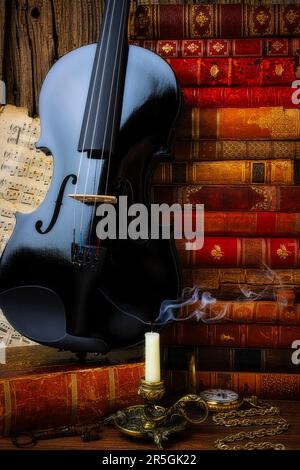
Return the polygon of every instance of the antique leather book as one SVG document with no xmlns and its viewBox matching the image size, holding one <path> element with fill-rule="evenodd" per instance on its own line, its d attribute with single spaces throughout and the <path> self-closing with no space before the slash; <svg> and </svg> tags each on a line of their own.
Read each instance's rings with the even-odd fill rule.
<svg viewBox="0 0 300 470">
<path fill-rule="evenodd" d="M 282 4 L 258 5 L 249 5 L 244 4 L 229 4 L 163 5 L 138 5 L 132 9 L 129 28 L 130 39 L 153 39 L 212 38 L 275 37 L 299 36 L 300 12 L 300 6 L 295 4 L 289 5 Z"/>
<path fill-rule="evenodd" d="M 225 237 L 213 237 L 205 236 L 203 247 L 197 250 L 185 250 L 186 240 L 176 240 L 177 251 L 183 266 L 193 268 L 198 267 L 230 268 L 243 267 L 264 269 L 264 265 L 270 268 L 299 268 L 299 238 L 267 238 Z"/>
<path fill-rule="evenodd" d="M 278 85 L 291 87 L 291 83 L 296 79 L 295 73 L 296 65 L 296 61 L 295 57 L 285 58 L 234 58 L 181 58 L 167 59 L 182 86 L 239 86 L 237 87 L 279 86 Z"/>
<path fill-rule="evenodd" d="M 181 309 L 178 318 L 193 318 L 193 313 L 198 309 L 205 320 L 212 321 L 217 318 L 219 323 L 245 323 L 254 324 L 289 325 L 300 326 L 300 303 L 292 304 L 287 296 L 282 296 L 278 295 L 276 300 L 270 301 L 258 300 L 247 300 L 246 296 L 242 300 L 242 290 L 240 299 L 224 301 L 218 299 L 204 307 L 200 299 L 196 304 Z"/>
<path fill-rule="evenodd" d="M 293 89 L 289 86 L 284 87 L 280 86 L 266 87 L 261 87 L 253 86 L 245 87 L 204 87 L 206 88 L 199 87 L 183 88 L 182 91 L 186 107 L 211 108 L 243 108 L 273 107 L 280 106 L 287 108 L 299 108 L 300 104 L 293 103 L 292 98 Z"/>
<path fill-rule="evenodd" d="M 140 362 L 133 362 L 121 365 L 110 363 L 95 357 L 83 365 L 71 357 L 71 353 L 58 353 L 54 350 L 44 353 L 41 346 L 30 346 L 21 348 L 12 348 L 20 351 L 7 350 L 7 365 L 0 365 L 0 436 L 6 436 L 12 433 L 76 424 L 90 424 L 101 420 L 111 412 L 128 405 L 137 403 L 139 399 L 137 393 L 140 380 L 144 373 L 144 364 Z"/>
<path fill-rule="evenodd" d="M 270 349 L 248 348 L 227 348 L 193 347 L 164 346 L 162 360 L 164 368 L 168 370 L 188 370 L 190 357 L 193 353 L 195 357 L 195 369 L 201 371 L 208 371 L 212 370 L 219 371 L 243 371 L 272 372 L 270 371 L 300 373 L 300 364 L 294 363 L 291 359 L 294 350 L 289 349 Z"/>
<path fill-rule="evenodd" d="M 216 39 L 184 39 L 180 40 L 176 39 L 152 40 L 132 40 L 131 43 L 149 49 L 165 58 L 169 58 L 218 57 L 290 57 L 295 56 L 300 45 L 300 38 L 256 38 L 230 39 L 218 38 Z"/>
<path fill-rule="evenodd" d="M 204 211 L 205 236 L 219 236 L 228 235 L 232 236 L 263 237 L 267 236 L 272 237 L 293 237 L 300 236 L 300 213 L 278 212 L 260 212 L 256 211 L 251 212 L 243 211 L 238 212 L 218 211 Z M 190 212 L 190 218 L 195 222 L 195 211 Z"/>
<path fill-rule="evenodd" d="M 290 348 L 293 342 L 299 340 L 300 336 L 300 326 L 272 325 L 260 324 L 230 323 L 213 323 L 207 324 L 200 321 L 192 321 L 178 322 L 169 325 L 164 331 L 162 338 L 163 344 L 167 345 L 188 346 L 230 347 L 235 348 L 251 347 L 258 348 L 281 348 L 286 349 Z"/>
<path fill-rule="evenodd" d="M 202 292 L 209 291 L 211 295 L 217 299 L 240 299 L 240 301 L 253 300 L 257 301 L 262 300 L 278 300 L 281 305 L 283 304 L 289 307 L 293 307 L 294 299 L 300 296 L 300 269 L 279 269 L 271 270 L 264 267 L 255 269 L 250 268 L 246 269 L 238 268 L 201 268 L 195 269 L 187 268 L 183 269 L 183 284 L 188 287 L 196 287 Z M 278 320 L 282 318 L 288 323 L 296 321 L 297 314 L 293 308 L 289 308 L 281 310 Z M 257 308 L 260 308 L 259 301 Z M 248 315 L 252 316 L 252 313 Z"/>
<path fill-rule="evenodd" d="M 160 185 L 153 188 L 153 200 L 156 204 L 165 202 L 169 204 L 176 202 L 183 204 L 185 203 L 196 204 L 204 204 L 207 211 L 272 211 L 295 212 L 300 211 L 300 186 L 294 186 L 248 185 L 204 185 L 197 184 L 193 185 Z"/>
<path fill-rule="evenodd" d="M 267 284 L 263 286 L 249 284 L 227 283 L 223 283 L 217 289 L 209 288 L 209 293 L 212 298 L 215 298 L 221 301 L 225 300 L 232 301 L 236 301 L 247 300 L 249 297 L 249 291 L 251 294 L 251 298 L 256 300 L 259 299 L 269 301 L 273 300 L 281 291 L 280 287 Z M 197 286 L 199 289 L 200 296 L 206 292 L 207 294 L 207 284 L 211 284 L 209 280 L 208 283 L 204 283 L 200 285 L 196 285 L 189 283 L 183 283 L 188 287 Z M 288 286 L 293 290 L 293 295 L 299 298 L 300 294 L 300 288 L 298 284 Z"/>
<path fill-rule="evenodd" d="M 178 130 L 177 137 L 182 138 L 196 140 L 213 140 L 217 139 L 224 140 L 257 140 L 261 139 L 266 140 L 294 140 L 300 138 L 300 109 L 287 109 L 280 107 L 262 107 L 258 108 L 185 108 Z"/>
<path fill-rule="evenodd" d="M 221 162 L 189 162 L 163 163 L 158 166 L 153 175 L 152 182 L 154 185 L 167 184 L 212 184 L 216 185 L 221 184 L 227 185 L 236 184 L 254 184 L 256 183 L 278 185 L 290 185 L 297 182 L 294 175 L 297 175 L 296 162 L 292 160 L 281 160 L 262 161 L 253 161 L 241 160 Z"/>
<path fill-rule="evenodd" d="M 251 372 L 211 371 L 198 371 L 196 373 L 197 392 L 211 388 L 221 388 L 234 390 L 242 395 L 247 397 L 255 395 L 264 399 L 293 399 L 298 400 L 300 393 L 300 373 Z M 189 386 L 189 373 L 185 370 L 166 370 L 164 373 L 167 389 L 179 393 L 185 393 Z"/>
<path fill-rule="evenodd" d="M 250 160 L 259 160 L 282 159 L 283 154 L 286 159 L 300 159 L 300 142 L 296 141 L 275 141 L 269 140 L 265 141 L 233 140 L 227 141 L 223 140 L 193 141 L 181 140 L 177 139 L 174 144 L 173 151 L 176 161 L 199 160 L 204 161 Z"/>
</svg>

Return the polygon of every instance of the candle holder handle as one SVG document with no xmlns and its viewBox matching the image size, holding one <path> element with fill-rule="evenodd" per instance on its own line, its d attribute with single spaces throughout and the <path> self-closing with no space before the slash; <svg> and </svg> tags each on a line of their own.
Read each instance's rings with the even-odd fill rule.
<svg viewBox="0 0 300 470">
<path fill-rule="evenodd" d="M 173 405 L 167 410 L 167 417 L 177 414 L 184 417 L 185 420 L 192 424 L 199 424 L 203 422 L 207 419 L 209 410 L 206 402 L 199 396 L 195 394 L 188 394 L 181 398 Z M 187 405 L 194 404 L 201 410 L 201 414 L 199 418 L 194 418 L 190 417 L 186 411 Z"/>
</svg>

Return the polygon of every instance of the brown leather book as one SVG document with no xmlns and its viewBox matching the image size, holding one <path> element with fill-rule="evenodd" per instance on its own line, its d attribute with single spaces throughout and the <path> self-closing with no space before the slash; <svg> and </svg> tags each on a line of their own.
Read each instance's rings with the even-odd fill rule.
<svg viewBox="0 0 300 470">
<path fill-rule="evenodd" d="M 156 170 L 152 179 L 152 183 L 156 185 L 165 184 L 210 184 L 215 185 L 222 184 L 226 185 L 237 184 L 257 184 L 255 183 L 278 185 L 285 185 L 294 184 L 294 168 L 295 162 L 292 160 L 271 160 L 269 161 L 237 161 L 215 162 L 200 162 L 162 163 Z"/>
<path fill-rule="evenodd" d="M 164 344 L 168 345 L 187 346 L 201 346 L 243 348 L 241 347 L 268 348 L 280 348 L 284 349 L 291 348 L 292 343 L 300 338 L 300 326 L 294 326 L 257 324 L 225 323 L 216 323 L 207 324 L 200 321 L 186 321 L 184 322 L 176 322 L 165 329 L 162 339 Z"/>
<path fill-rule="evenodd" d="M 285 159 L 300 159 L 300 142 L 294 141 L 251 141 L 243 140 L 221 141 L 217 140 L 199 141 L 189 141 L 183 140 L 181 141 L 177 139 L 172 149 L 177 161 L 208 161 L 247 160 L 261 160 L 282 159 L 283 155 Z"/>
</svg>

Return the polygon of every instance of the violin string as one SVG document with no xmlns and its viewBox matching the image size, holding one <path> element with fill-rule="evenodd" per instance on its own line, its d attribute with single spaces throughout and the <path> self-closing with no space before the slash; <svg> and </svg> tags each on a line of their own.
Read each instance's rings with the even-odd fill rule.
<svg viewBox="0 0 300 470">
<path fill-rule="evenodd" d="M 87 188 L 89 178 L 93 149 L 99 115 L 99 111 L 102 92 L 104 80 L 104 73 L 102 73 L 98 98 L 97 103 L 96 114 L 96 118 L 94 124 L 92 136 L 92 141 L 87 169 L 86 177 L 85 181 L 81 214 L 80 223 L 80 232 L 82 235 L 83 227 L 83 220 L 85 208 L 84 205 L 86 200 Z M 105 54 L 103 68 L 105 71 L 108 56 L 109 46 L 109 41 L 111 34 L 114 12 L 116 4 L 116 0 L 115 0 L 113 4 L 113 9 L 112 9 L 110 22 Z"/>
<path fill-rule="evenodd" d="M 99 68 L 100 62 L 103 46 L 103 42 L 102 40 L 99 49 L 98 56 L 93 84 L 91 96 L 89 106 L 88 112 L 83 141 L 79 162 L 77 174 L 77 179 L 74 193 L 77 194 L 79 181 L 80 181 L 80 173 L 81 175 L 83 157 L 85 152 L 84 150 L 86 141 L 88 128 L 91 116 L 92 104 L 95 92 L 98 72 Z M 74 243 L 76 238 L 76 210 L 78 206 L 74 203 L 74 225 L 73 229 L 74 235 Z M 102 28 L 103 34 L 107 27 L 107 23 L 108 15 L 106 15 L 103 24 Z M 82 240 L 82 235 L 80 235 L 80 245 Z"/>
<path fill-rule="evenodd" d="M 116 93 L 114 102 L 113 113 L 113 123 L 112 128 L 114 128 L 114 124 L 116 120 L 116 116 L 117 106 L 116 106 L 120 81 L 121 61 L 120 59 L 119 50 L 122 43 L 122 38 L 124 34 L 125 23 L 124 19 L 125 7 L 125 1 L 123 4 L 121 15 L 121 26 L 118 33 L 117 44 L 114 63 L 112 79 L 112 85 L 110 89 L 109 101 L 108 108 L 108 117 L 109 115 L 112 103 L 113 87 L 114 89 L 115 78 L 117 75 Z M 113 133 L 111 132 L 109 152 L 108 161 L 108 166 L 106 176 L 105 195 L 107 194 L 108 186 L 110 165 L 112 152 L 113 140 Z M 104 153 L 104 147 L 101 154 L 101 159 L 97 161 L 95 175 L 98 175 L 101 179 L 101 168 L 103 167 Z M 95 200 L 93 206 L 93 210 L 90 225 L 90 240 L 92 230 L 93 222 L 97 205 Z M 108 118 L 105 125 L 104 141 L 105 143 L 108 130 Z M 97 178 L 95 178 L 94 183 L 94 193 L 96 190 L 96 186 Z M 117 61 L 119 57 L 118 71 L 117 68 Z M 99 167 L 101 161 L 100 172 Z"/>
</svg>

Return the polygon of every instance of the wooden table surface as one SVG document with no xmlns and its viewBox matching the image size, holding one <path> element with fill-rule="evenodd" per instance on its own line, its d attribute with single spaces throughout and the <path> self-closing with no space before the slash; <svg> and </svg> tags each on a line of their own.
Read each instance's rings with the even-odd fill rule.
<svg viewBox="0 0 300 470">
<path fill-rule="evenodd" d="M 113 427 L 109 426 L 104 428 L 99 441 L 88 443 L 82 443 L 79 437 L 65 438 L 56 439 L 45 441 L 41 441 L 36 445 L 35 449 L 40 450 L 135 450 L 139 449 L 144 450 L 155 450 L 154 445 L 149 441 L 133 440 L 121 434 Z M 169 441 L 165 445 L 165 450 L 214 450 L 214 441 L 217 439 L 241 430 L 241 428 L 233 428 L 227 429 L 213 425 L 211 417 L 204 424 L 194 427 L 190 427 L 182 433 L 170 437 Z M 280 407 L 282 416 L 287 419 L 291 426 L 287 432 L 281 435 L 267 438 L 261 438 L 265 441 L 278 442 L 285 444 L 287 450 L 300 450 L 300 401 L 272 401 L 273 404 Z M 0 450 L 12 450 L 16 449 L 9 439 L 0 439 Z M 249 428 L 245 427 L 243 430 L 253 430 L 255 427 Z"/>
</svg>

